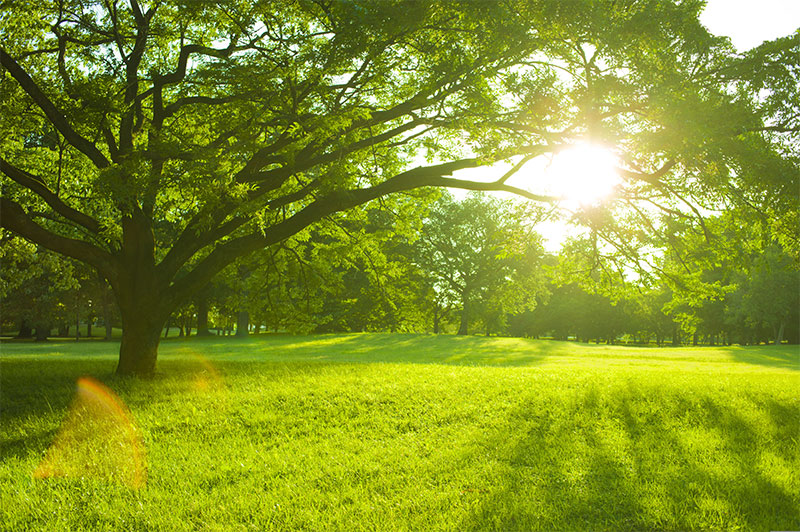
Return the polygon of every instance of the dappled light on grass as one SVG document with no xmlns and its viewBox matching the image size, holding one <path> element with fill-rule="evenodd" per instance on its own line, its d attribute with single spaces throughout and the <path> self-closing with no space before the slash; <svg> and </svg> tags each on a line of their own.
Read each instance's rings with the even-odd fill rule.
<svg viewBox="0 0 800 532">
<path fill-rule="evenodd" d="M 143 443 L 129 411 L 116 394 L 101 383 L 89 377 L 83 377 L 78 380 L 76 394 L 55 439 L 33 474 L 36 479 L 59 477 L 78 479 L 94 478 L 121 483 L 133 489 L 139 489 L 146 483 L 147 473 Z"/>
</svg>

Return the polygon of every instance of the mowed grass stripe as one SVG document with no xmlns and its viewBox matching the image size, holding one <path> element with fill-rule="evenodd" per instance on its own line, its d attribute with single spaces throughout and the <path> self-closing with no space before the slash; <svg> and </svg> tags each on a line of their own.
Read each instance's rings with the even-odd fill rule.
<svg viewBox="0 0 800 532">
<path fill-rule="evenodd" d="M 2 446 L 0 526 L 4 529 L 258 530 L 263 529 L 352 530 L 758 530 L 800 528 L 799 376 L 794 348 L 639 349 L 508 339 L 460 338 L 417 335 L 336 335 L 328 336 L 165 342 L 155 381 L 113 379 L 113 344 L 94 342 L 2 345 Z M 34 481 L 30 476 L 51 442 L 68 407 L 77 376 L 92 374 L 115 390 L 132 411 L 146 443 L 149 482 L 140 492 L 95 478 Z"/>
</svg>

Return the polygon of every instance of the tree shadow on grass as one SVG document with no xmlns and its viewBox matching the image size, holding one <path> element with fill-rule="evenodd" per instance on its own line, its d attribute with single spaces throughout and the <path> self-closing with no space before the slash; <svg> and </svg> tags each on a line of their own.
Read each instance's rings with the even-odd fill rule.
<svg viewBox="0 0 800 532">
<path fill-rule="evenodd" d="M 221 360 L 248 360 L 265 359 L 273 361 L 307 361 L 353 363 L 399 363 L 480 366 L 532 366 L 540 363 L 545 358 L 564 350 L 563 346 L 553 342 L 533 342 L 528 339 L 466 336 L 389 333 L 364 334 L 318 335 L 303 336 L 273 335 L 254 336 L 244 339 L 202 339 L 195 344 L 188 342 L 181 344 L 175 343 L 163 350 L 164 357 L 168 357 L 202 350 L 205 355 Z"/>
<path fill-rule="evenodd" d="M 95 364 L 78 363 L 74 360 L 29 359 L 3 359 L 0 375 L 0 415 L 3 421 L 3 427 L 0 431 L 0 454 L 4 460 L 13 457 L 24 457 L 31 453 L 41 454 L 51 442 L 57 430 L 58 425 L 74 395 L 76 380 L 90 368 L 96 369 Z M 25 429 L 21 428 L 19 424 L 26 424 Z"/>
<path fill-rule="evenodd" d="M 731 356 L 735 361 L 750 364 L 761 365 L 770 367 L 790 369 L 800 371 L 800 345 L 776 346 L 771 345 L 769 346 L 747 347 L 731 347 Z"/>
<path fill-rule="evenodd" d="M 447 365 L 512 367 L 536 366 L 548 358 L 564 357 L 571 360 L 596 358 L 611 362 L 618 360 L 626 364 L 637 361 L 665 364 L 682 363 L 713 363 L 728 364 L 737 362 L 774 368 L 800 370 L 800 351 L 797 346 L 717 347 L 708 352 L 703 348 L 632 348 L 621 346 L 592 345 L 558 341 L 499 337 L 440 335 L 405 333 L 349 333 L 299 336 L 280 334 L 263 334 L 245 338 L 221 337 L 179 339 L 163 342 L 161 359 L 199 350 L 206 356 L 220 360 L 264 360 L 294 362 L 299 361 L 374 363 L 440 364 Z"/>
<path fill-rule="evenodd" d="M 796 530 L 800 524 L 800 496 L 794 479 L 800 460 L 800 450 L 795 442 L 799 409 L 770 400 L 747 403 L 748 418 L 722 398 L 708 396 L 700 399 L 675 392 L 664 398 L 621 387 L 611 392 L 588 389 L 574 404 L 555 416 L 549 414 L 547 401 L 533 400 L 513 414 L 510 426 L 519 427 L 511 434 L 494 435 L 486 447 L 507 449 L 507 466 L 472 514 L 455 529 L 470 530 Z"/>
</svg>

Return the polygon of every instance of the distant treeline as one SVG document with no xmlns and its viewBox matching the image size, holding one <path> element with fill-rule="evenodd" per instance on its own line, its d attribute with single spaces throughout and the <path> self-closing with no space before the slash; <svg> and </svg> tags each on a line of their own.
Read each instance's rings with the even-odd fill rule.
<svg viewBox="0 0 800 532">
<path fill-rule="evenodd" d="M 459 202 L 447 195 L 433 203 L 419 226 L 378 207 L 331 219 L 285 243 L 263 250 L 235 263 L 173 314 L 168 324 L 181 334 L 325 333 L 355 331 L 385 331 L 524 336 L 601 342 L 670 345 L 800 343 L 800 277 L 795 256 L 783 243 L 757 235 L 757 226 L 739 223 L 730 214 L 704 222 L 714 236 L 708 240 L 689 231 L 675 234 L 677 242 L 657 255 L 651 271 L 640 270 L 635 280 L 605 274 L 619 257 L 599 250 L 591 238 L 571 240 L 558 255 L 546 253 L 536 232 L 537 213 L 522 205 L 474 194 Z M 4 333 L 43 339 L 54 334 L 65 336 L 81 325 L 91 335 L 91 324 L 104 329 L 94 334 L 111 336 L 111 327 L 123 327 L 109 284 L 88 268 L 11 237 L 3 241 L 2 326 Z"/>
</svg>

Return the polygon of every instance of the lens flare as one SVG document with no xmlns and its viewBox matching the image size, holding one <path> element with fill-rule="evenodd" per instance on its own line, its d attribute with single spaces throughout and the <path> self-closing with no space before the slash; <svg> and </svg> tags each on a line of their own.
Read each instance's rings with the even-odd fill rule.
<svg viewBox="0 0 800 532">
<path fill-rule="evenodd" d="M 77 392 L 56 437 L 32 476 L 37 479 L 60 477 L 67 478 L 95 478 L 121 483 L 133 489 L 144 487 L 147 478 L 144 445 L 127 407 L 108 387 L 89 377 L 82 377 L 77 382 Z"/>
<path fill-rule="evenodd" d="M 215 391 L 225 391 L 224 382 L 219 372 L 211 363 L 208 359 L 197 353 L 192 353 L 192 359 L 199 367 L 195 372 L 193 376 L 193 384 L 195 389 L 200 392 Z"/>
</svg>

